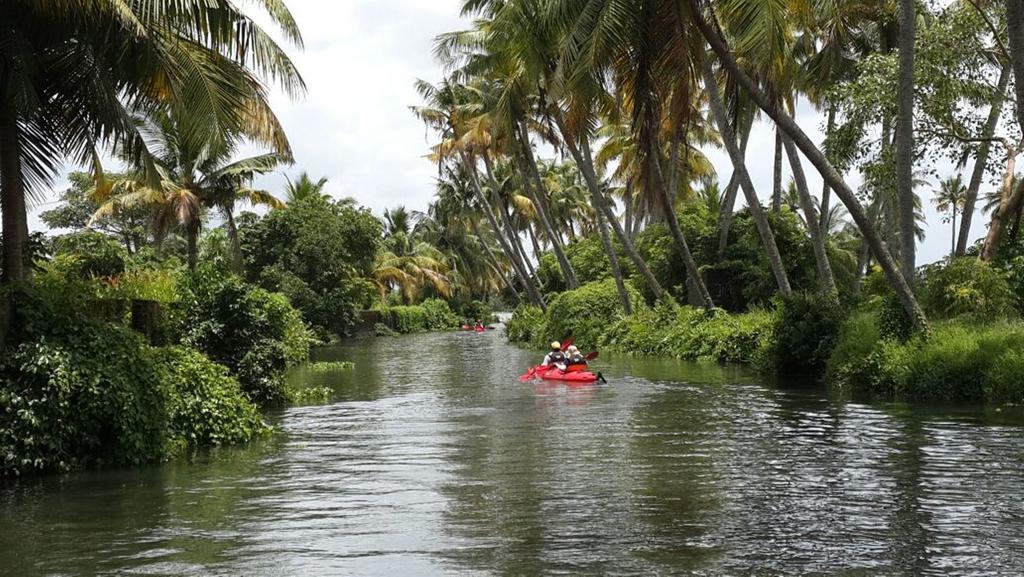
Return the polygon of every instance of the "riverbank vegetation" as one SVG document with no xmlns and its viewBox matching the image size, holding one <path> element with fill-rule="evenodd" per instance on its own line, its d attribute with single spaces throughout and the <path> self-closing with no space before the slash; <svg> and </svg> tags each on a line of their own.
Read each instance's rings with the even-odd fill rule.
<svg viewBox="0 0 1024 577">
<path fill-rule="evenodd" d="M 445 80 L 418 84 L 424 103 L 413 109 L 439 136 L 431 158 L 443 168 L 439 200 L 457 190 L 464 201 L 463 214 L 492 230 L 522 304 L 508 325 L 509 339 L 538 345 L 572 335 L 581 344 L 633 353 L 754 363 L 769 373 L 826 376 L 842 388 L 900 399 L 1012 401 L 1024 385 L 1024 374 L 1014 369 L 1023 266 L 1018 232 L 1024 188 L 1015 174 L 1024 92 L 1011 90 L 1024 68 L 1024 47 L 1008 41 L 1024 24 L 1009 3 L 952 2 L 936 5 L 907 1 L 825 6 L 693 0 L 668 2 L 538 0 L 534 2 L 465 2 L 464 11 L 475 18 L 471 28 L 439 36 L 435 47 Z M 916 251 L 925 234 L 927 198 L 953 227 L 949 258 L 920 267 Z M 772 165 L 771 178 L 755 180 L 747 144 L 767 133 L 774 136 L 774 156 L 757 149 L 759 165 Z M 733 170 L 721 181 L 708 152 L 723 149 Z M 989 231 L 974 244 L 971 225 L 986 217 Z M 807 163 L 822 182 L 820 191 L 809 188 Z M 822 126 L 825 138 L 810 138 L 811 117 Z"/>
<path fill-rule="evenodd" d="M 435 43 L 443 80 L 415 83 L 423 100 L 411 110 L 438 138 L 429 155 L 438 168 L 435 197 L 424 212 L 391 206 L 380 218 L 354 200 L 327 195 L 327 181 L 302 173 L 281 190 L 261 190 L 258 178 L 295 162 L 287 136 L 269 104 L 271 89 L 299 97 L 306 86 L 288 55 L 256 21 L 268 23 L 289 48 L 301 49 L 302 37 L 285 4 L 257 2 L 257 20 L 227 2 L 145 0 L 127 5 L 103 1 L 57 7 L 24 1 L 0 5 L 7 49 L 0 52 L 0 350 L 0 472 L 7 474 L 146 462 L 206 446 L 244 441 L 265 432 L 258 409 L 326 396 L 288 389 L 287 368 L 307 361 L 310 346 L 372 327 L 381 333 L 447 329 L 519 304 L 508 330 L 510 339 L 537 344 L 572 335 L 583 345 L 634 353 L 754 364 L 773 374 L 827 375 L 838 388 L 892 398 L 1018 401 L 1024 386 L 1019 366 L 1024 256 L 1020 233 L 1024 186 L 1014 170 L 1024 116 L 1024 44 L 1012 41 L 1024 26 L 1019 6 L 999 3 L 760 3 L 741 0 L 599 0 L 465 1 L 471 29 L 441 35 Z M 954 233 L 948 260 L 920 267 L 916 254 L 928 201 L 949 218 Z M 40 216 L 50 231 L 29 231 L 29 205 L 46 197 L 58 174 L 77 165 L 69 186 Z M 757 179 L 749 160 L 764 133 L 774 140 L 770 178 Z M 710 152 L 721 149 L 732 173 L 719 179 Z M 983 218 L 989 230 L 976 244 L 970 226 Z M 818 123 L 824 138 L 807 134 Z"/>
</svg>

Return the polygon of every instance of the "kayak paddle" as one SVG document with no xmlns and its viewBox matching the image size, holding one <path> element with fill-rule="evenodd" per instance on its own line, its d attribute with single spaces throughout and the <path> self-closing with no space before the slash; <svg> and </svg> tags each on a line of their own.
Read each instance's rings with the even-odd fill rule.
<svg viewBox="0 0 1024 577">
<path fill-rule="evenodd" d="M 584 357 L 586 361 L 590 361 L 595 359 L 598 357 L 599 353 L 598 351 L 593 351 Z"/>
<path fill-rule="evenodd" d="M 571 337 L 563 341 L 561 349 L 563 352 L 567 350 L 573 343 L 574 342 L 572 337 Z"/>
</svg>

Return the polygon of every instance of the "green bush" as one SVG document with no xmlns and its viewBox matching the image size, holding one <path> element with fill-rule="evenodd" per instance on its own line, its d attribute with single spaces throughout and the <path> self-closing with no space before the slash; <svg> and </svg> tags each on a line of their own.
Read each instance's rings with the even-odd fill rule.
<svg viewBox="0 0 1024 577">
<path fill-rule="evenodd" d="M 961 257 L 946 263 L 938 263 L 922 267 L 918 291 L 921 304 L 930 318 L 944 318 L 967 317 L 979 321 L 991 321 L 1015 316 L 1014 295 L 1004 273 L 985 262 L 973 257 Z"/>
<path fill-rule="evenodd" d="M 423 309 L 425 318 L 425 330 L 445 330 L 454 328 L 459 326 L 459 320 L 446 301 L 439 299 L 425 299 L 419 306 Z"/>
<path fill-rule="evenodd" d="M 514 311 L 505 328 L 508 340 L 512 342 L 527 344 L 541 348 L 543 347 L 543 340 L 546 334 L 546 319 L 544 311 L 540 308 L 529 304 L 521 304 Z"/>
<path fill-rule="evenodd" d="M 860 377 L 848 373 L 858 369 L 861 362 L 869 356 L 874 350 L 881 337 L 876 313 L 870 311 L 857 311 L 849 316 L 844 322 L 839 332 L 836 343 L 828 360 L 826 374 L 829 381 L 836 382 L 855 382 Z"/>
<path fill-rule="evenodd" d="M 745 314 L 733 315 L 720 310 L 711 311 L 690 307 L 659 303 L 654 310 L 645 310 L 614 323 L 604 335 L 602 344 L 609 349 L 624 353 L 721 362 L 753 363 L 762 355 L 772 331 L 775 315 L 763 310 L 755 310 Z"/>
<path fill-rule="evenodd" d="M 780 297 L 778 311 L 770 339 L 766 359 L 768 366 L 762 367 L 778 375 L 793 374 L 817 376 L 823 374 L 836 343 L 845 317 L 845 312 L 834 297 L 824 296 L 819 293 L 794 293 L 787 297 Z"/>
<path fill-rule="evenodd" d="M 614 280 L 608 279 L 600 282 L 587 284 L 576 290 L 564 292 L 551 300 L 548 307 L 545 340 L 560 340 L 572 337 L 581 348 L 599 345 L 602 335 L 616 319 L 623 315 L 622 305 Z M 627 286 L 634 309 L 639 310 L 645 306 L 639 292 Z"/>
<path fill-rule="evenodd" d="M 955 322 L 936 323 L 928 339 L 915 338 L 906 342 L 878 337 L 878 331 L 871 327 L 871 315 L 861 313 L 853 316 L 845 325 L 829 364 L 830 380 L 841 388 L 878 397 L 910 401 L 1021 403 L 1024 398 L 1024 325 L 1003 323 L 980 325 Z"/>
<path fill-rule="evenodd" d="M 7 350 L 0 361 L 0 473 L 6 475 L 45 471 L 65 471 L 83 467 L 135 465 L 159 459 L 165 455 L 166 401 L 163 389 L 165 382 L 151 351 L 138 336 L 125 328 L 92 322 L 79 318 L 78 326 L 68 331 L 51 331 L 36 335 L 22 335 L 22 342 Z"/>
<path fill-rule="evenodd" d="M 180 304 L 180 341 L 203 352 L 215 361 L 228 367 L 239 380 L 247 396 L 259 405 L 278 404 L 285 401 L 285 372 L 287 367 L 307 361 L 312 338 L 299 314 L 282 295 L 267 292 L 232 275 L 225 275 L 201 268 L 197 273 L 186 275 L 182 283 L 182 298 Z"/>
<path fill-rule="evenodd" d="M 167 393 L 168 435 L 173 445 L 186 449 L 244 443 L 268 431 L 255 405 L 246 398 L 238 381 L 229 375 L 226 367 L 214 363 L 197 351 L 181 347 L 169 347 L 157 350 L 157 360 L 162 364 Z"/>
<path fill-rule="evenodd" d="M 66 272 L 84 278 L 117 276 L 125 271 L 129 256 L 125 247 L 108 235 L 96 232 L 85 231 L 57 237 L 54 246 L 54 257 L 66 264 Z"/>
</svg>

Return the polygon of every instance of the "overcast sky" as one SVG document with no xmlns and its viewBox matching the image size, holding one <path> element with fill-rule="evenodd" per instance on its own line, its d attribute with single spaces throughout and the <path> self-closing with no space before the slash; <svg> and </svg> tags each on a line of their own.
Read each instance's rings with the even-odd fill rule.
<svg viewBox="0 0 1024 577">
<path fill-rule="evenodd" d="M 285 171 L 293 178 L 305 169 L 313 178 L 328 177 L 328 192 L 336 197 L 351 196 L 380 215 L 385 208 L 400 204 L 422 211 L 432 196 L 436 167 L 424 157 L 433 138 L 407 108 L 420 100 L 412 85 L 418 77 L 436 83 L 442 74 L 432 57 L 432 42 L 435 35 L 469 26 L 459 15 L 460 0 L 288 0 L 305 40 L 305 51 L 290 51 L 308 86 L 308 94 L 296 102 L 275 94 L 274 107 L 289 134 L 297 163 Z M 759 125 L 752 136 L 748 151 L 749 170 L 763 198 L 770 194 L 774 140 L 770 128 Z M 930 203 L 932 183 L 920 192 L 925 201 L 929 219 L 928 237 L 920 249 L 920 263 L 937 260 L 949 252 L 950 226 L 943 224 Z M 732 170 L 723 151 L 710 152 L 723 184 Z M 806 111 L 798 120 L 820 142 L 820 119 Z M 279 194 L 284 184 L 283 173 L 264 178 L 259 185 Z M 810 165 L 805 166 L 813 191 L 820 191 L 820 180 Z M 983 219 L 975 218 L 975 237 L 984 231 Z M 850 185 L 859 184 L 853 175 Z"/>
</svg>

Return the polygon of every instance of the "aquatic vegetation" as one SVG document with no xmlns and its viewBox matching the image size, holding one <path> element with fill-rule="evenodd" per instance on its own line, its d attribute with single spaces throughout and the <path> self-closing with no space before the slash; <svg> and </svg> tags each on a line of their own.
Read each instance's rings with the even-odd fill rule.
<svg viewBox="0 0 1024 577">
<path fill-rule="evenodd" d="M 312 372 L 331 372 L 349 370 L 354 368 L 355 364 L 349 361 L 335 361 L 333 362 L 320 362 L 312 363 L 306 366 L 306 369 Z"/>
</svg>

